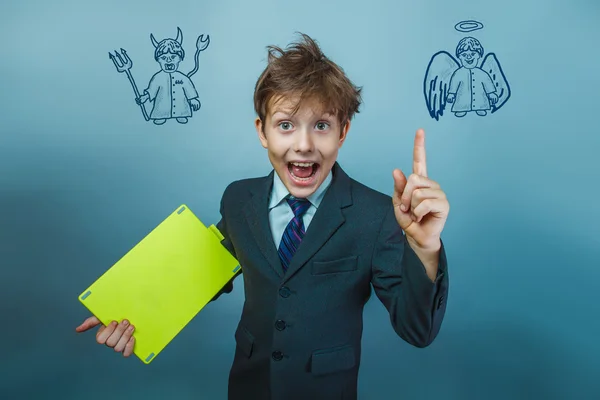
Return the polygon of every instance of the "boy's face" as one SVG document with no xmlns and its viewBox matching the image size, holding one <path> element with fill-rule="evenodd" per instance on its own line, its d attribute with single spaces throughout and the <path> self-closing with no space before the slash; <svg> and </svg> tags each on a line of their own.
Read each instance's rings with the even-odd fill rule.
<svg viewBox="0 0 600 400">
<path fill-rule="evenodd" d="M 283 99 L 275 104 L 270 103 L 265 121 L 256 118 L 255 124 L 262 146 L 268 150 L 269 159 L 275 170 L 292 196 L 305 198 L 314 193 L 327 177 L 337 158 L 338 152 L 344 141 L 350 126 L 348 121 L 342 128 L 336 116 L 323 112 L 316 102 L 305 102 L 292 117 L 291 112 L 295 103 L 287 99 Z"/>
</svg>

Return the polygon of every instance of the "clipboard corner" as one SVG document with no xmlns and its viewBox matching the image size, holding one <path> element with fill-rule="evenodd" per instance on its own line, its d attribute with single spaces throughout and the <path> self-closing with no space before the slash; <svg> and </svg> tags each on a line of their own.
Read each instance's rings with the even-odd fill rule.
<svg viewBox="0 0 600 400">
<path fill-rule="evenodd" d="M 189 206 L 188 208 L 187 204 L 183 203 L 175 210 L 175 213 L 180 214 L 187 210 L 189 210 Z"/>
<path fill-rule="evenodd" d="M 79 294 L 78 298 L 81 303 L 85 303 L 85 301 L 92 293 L 91 287 Z"/>
</svg>

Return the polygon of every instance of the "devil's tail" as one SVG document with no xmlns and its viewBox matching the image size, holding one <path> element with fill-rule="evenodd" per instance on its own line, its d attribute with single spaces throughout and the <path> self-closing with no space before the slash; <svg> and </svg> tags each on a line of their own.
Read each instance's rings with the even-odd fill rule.
<svg viewBox="0 0 600 400">
<path fill-rule="evenodd" d="M 190 78 L 198 71 L 199 67 L 199 56 L 202 50 L 198 49 L 197 49 L 194 56 L 194 69 L 192 70 L 187 74 L 188 78 Z"/>
</svg>

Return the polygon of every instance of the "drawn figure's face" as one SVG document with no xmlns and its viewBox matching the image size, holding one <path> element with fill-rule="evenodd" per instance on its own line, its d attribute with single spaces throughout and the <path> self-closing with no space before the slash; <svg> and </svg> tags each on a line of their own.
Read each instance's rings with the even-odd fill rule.
<svg viewBox="0 0 600 400">
<path fill-rule="evenodd" d="M 271 102 L 266 120 L 256 119 L 256 127 L 261 143 L 268 151 L 268 156 L 274 169 L 288 190 L 293 196 L 305 198 L 314 193 L 327 177 L 335 162 L 350 126 L 349 122 L 342 129 L 336 116 L 321 111 L 315 102 L 305 102 L 295 115 L 290 115 L 295 103 L 288 100 L 282 100 L 275 104 Z"/>
<path fill-rule="evenodd" d="M 181 61 L 179 55 L 168 52 L 163 54 L 158 58 L 158 62 L 160 65 L 162 70 L 166 72 L 173 72 L 178 70 L 179 64 Z"/>
<path fill-rule="evenodd" d="M 480 54 L 474 51 L 465 51 L 461 53 L 460 52 L 459 59 L 461 60 L 462 66 L 468 69 L 471 69 L 477 67 L 478 62 L 480 58 Z"/>
</svg>

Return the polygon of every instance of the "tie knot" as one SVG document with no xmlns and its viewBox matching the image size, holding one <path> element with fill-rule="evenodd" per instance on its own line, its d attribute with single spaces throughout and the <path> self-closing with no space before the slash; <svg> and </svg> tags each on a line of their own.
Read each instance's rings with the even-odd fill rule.
<svg viewBox="0 0 600 400">
<path fill-rule="evenodd" d="M 304 198 L 288 198 L 287 201 L 293 212 L 295 217 L 298 218 L 302 216 L 308 209 L 311 205 L 310 201 Z"/>
</svg>

